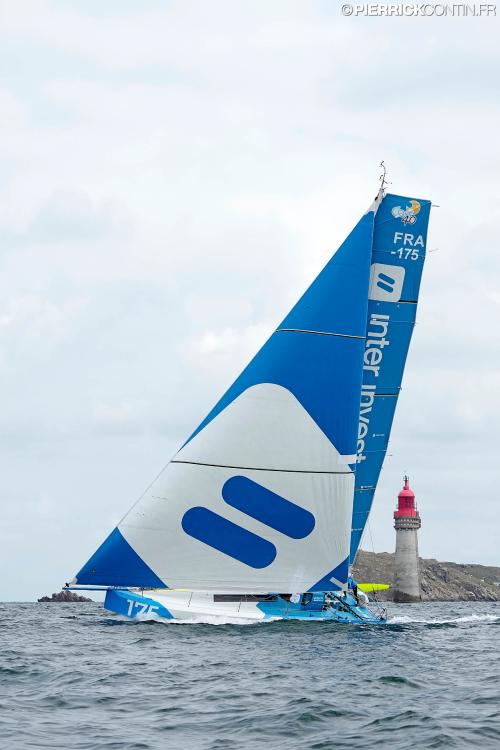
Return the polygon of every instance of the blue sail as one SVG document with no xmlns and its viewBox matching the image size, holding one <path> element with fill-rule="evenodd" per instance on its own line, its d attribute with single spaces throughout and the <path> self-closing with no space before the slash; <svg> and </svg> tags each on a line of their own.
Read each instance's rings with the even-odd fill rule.
<svg viewBox="0 0 500 750">
<path fill-rule="evenodd" d="M 427 230 L 431 205 L 430 201 L 388 194 L 382 200 L 375 218 L 371 272 L 363 372 L 363 382 L 358 430 L 357 462 L 352 527 L 350 560 L 354 561 L 372 504 L 379 476 L 386 453 L 416 315 L 420 284 L 426 252 Z"/>
<path fill-rule="evenodd" d="M 354 467 L 362 376 L 374 218 L 373 209 L 366 213 L 308 290 L 144 495 L 75 577 L 78 584 L 151 586 L 239 592 L 330 590 L 344 586 L 347 580 L 354 485 Z"/>
</svg>

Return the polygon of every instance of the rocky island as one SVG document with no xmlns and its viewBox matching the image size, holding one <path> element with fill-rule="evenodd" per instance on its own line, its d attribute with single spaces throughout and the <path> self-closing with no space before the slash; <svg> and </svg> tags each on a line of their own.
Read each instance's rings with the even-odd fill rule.
<svg viewBox="0 0 500 750">
<path fill-rule="evenodd" d="M 500 567 L 486 566 L 475 564 L 463 564 L 419 558 L 419 575 L 422 601 L 500 601 Z M 360 582 L 381 583 L 394 584 L 394 554 L 385 552 L 377 553 L 359 550 L 353 568 L 353 577 Z M 377 592 L 377 599 L 381 601 L 392 601 L 392 590 Z"/>
<path fill-rule="evenodd" d="M 90 602 L 94 600 L 78 595 L 70 591 L 64 590 L 58 593 L 53 593 L 52 596 L 43 596 L 36 601 L 41 602 L 62 602 L 66 603 L 83 602 Z"/>
</svg>

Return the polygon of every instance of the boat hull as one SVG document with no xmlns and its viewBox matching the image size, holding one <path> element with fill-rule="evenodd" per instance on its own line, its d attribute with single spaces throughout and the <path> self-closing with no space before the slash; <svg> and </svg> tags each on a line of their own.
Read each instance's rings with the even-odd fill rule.
<svg viewBox="0 0 500 750">
<path fill-rule="evenodd" d="M 352 595 L 333 595 L 327 603 L 323 594 L 300 596 L 296 603 L 277 595 L 259 599 L 251 596 L 215 596 L 210 592 L 198 592 L 167 590 L 152 590 L 139 593 L 127 590 L 108 590 L 106 596 L 104 606 L 107 610 L 134 620 L 152 620 L 198 622 L 227 622 L 242 623 L 278 620 L 298 620 L 302 621 L 321 620 L 345 623 L 363 623 L 382 624 L 386 622 L 385 613 L 376 613 L 366 606 L 358 606 Z"/>
</svg>

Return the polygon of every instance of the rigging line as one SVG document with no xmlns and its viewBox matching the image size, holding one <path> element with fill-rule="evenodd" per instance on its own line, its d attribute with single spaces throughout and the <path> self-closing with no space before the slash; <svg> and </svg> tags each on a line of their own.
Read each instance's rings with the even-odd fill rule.
<svg viewBox="0 0 500 750">
<path fill-rule="evenodd" d="M 367 524 L 369 532 L 372 550 L 371 551 L 375 554 L 373 539 L 372 535 L 370 521 L 368 517 L 367 522 Z"/>
<path fill-rule="evenodd" d="M 118 527 L 142 499 L 155 483 L 163 473 L 168 466 L 172 461 L 172 459 L 169 459 L 159 472 L 136 500 L 131 507 L 124 515 L 119 521 L 116 525 Z"/>
<path fill-rule="evenodd" d="M 375 554 L 373 539 L 369 517 L 367 519 L 367 524 L 371 543 L 372 549 L 372 553 Z M 380 604 L 377 598 L 377 596 L 376 591 L 372 591 L 376 604 L 380 606 Z"/>
</svg>

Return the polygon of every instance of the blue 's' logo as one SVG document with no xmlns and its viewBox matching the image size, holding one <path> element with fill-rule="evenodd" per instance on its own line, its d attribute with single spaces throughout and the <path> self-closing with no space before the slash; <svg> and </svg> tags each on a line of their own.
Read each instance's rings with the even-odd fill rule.
<svg viewBox="0 0 500 750">
<path fill-rule="evenodd" d="M 315 519 L 312 513 L 244 476 L 234 476 L 226 481 L 222 489 L 222 497 L 226 503 L 266 525 L 293 539 L 301 539 L 307 537 L 312 531 L 315 525 Z M 182 521 L 182 528 L 189 535 L 219 551 L 249 566 L 256 568 L 264 568 L 272 563 L 277 553 L 275 546 L 267 540 L 251 532 L 204 507 L 198 506 L 188 510 L 184 515 Z"/>
<path fill-rule="evenodd" d="M 377 286 L 387 292 L 392 294 L 397 280 L 383 273 L 379 273 L 377 281 Z"/>
</svg>

